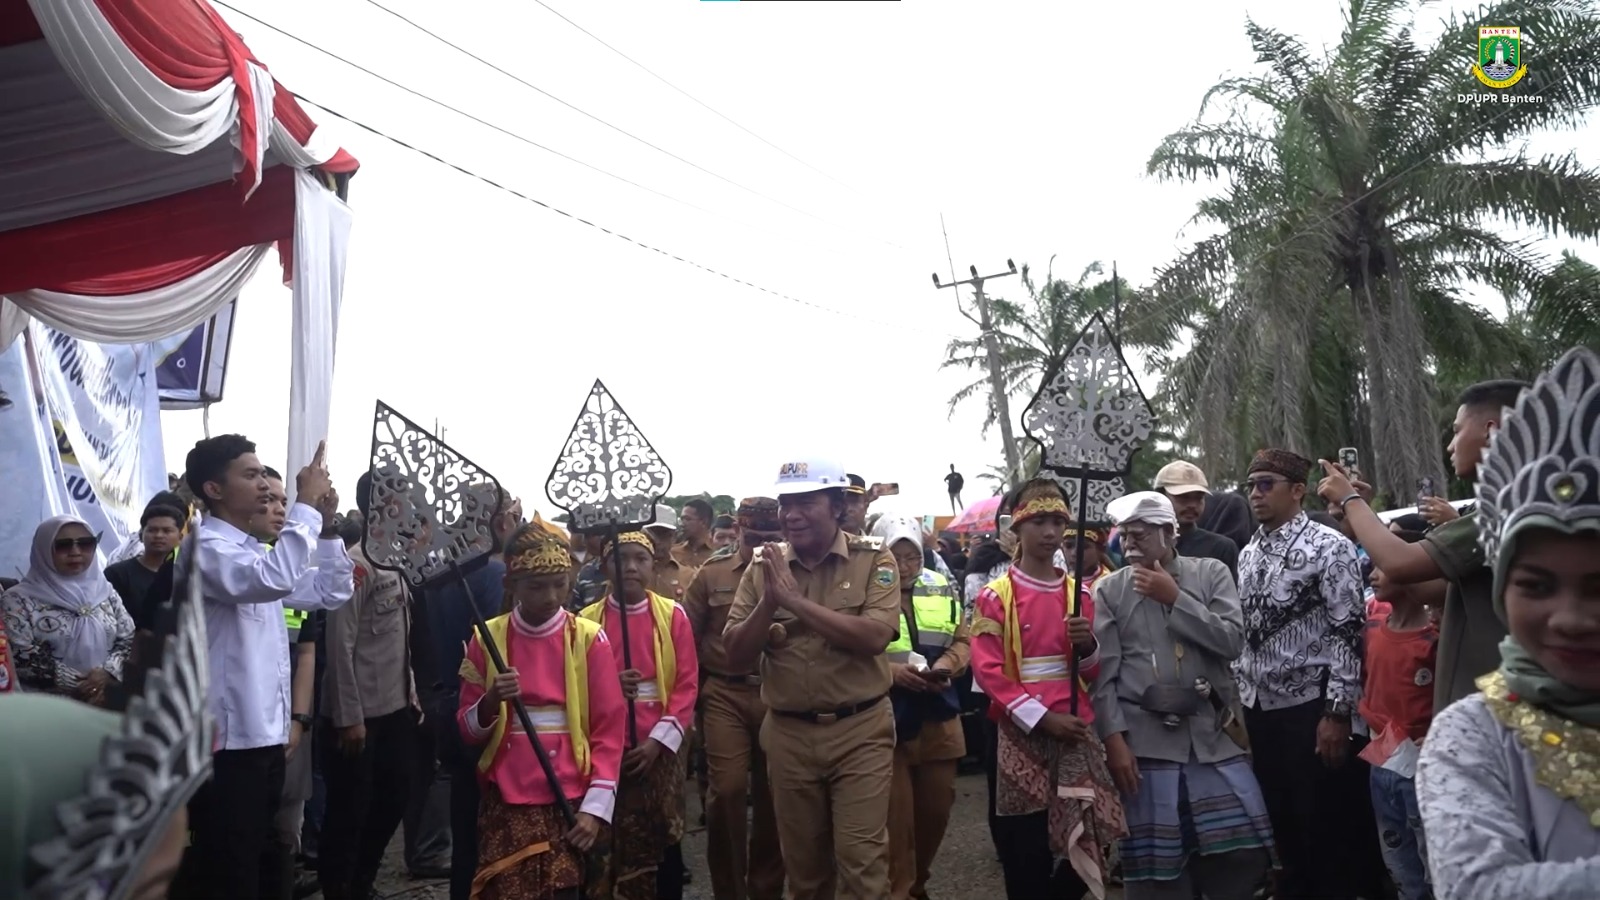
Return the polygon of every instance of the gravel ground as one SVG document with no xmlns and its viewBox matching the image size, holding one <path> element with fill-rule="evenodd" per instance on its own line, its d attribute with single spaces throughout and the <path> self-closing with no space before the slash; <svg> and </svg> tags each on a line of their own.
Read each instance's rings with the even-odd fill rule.
<svg viewBox="0 0 1600 900">
<path fill-rule="evenodd" d="M 986 788 L 981 774 L 960 777 L 956 784 L 957 798 L 950 825 L 935 864 L 929 892 L 935 900 L 996 900 L 1004 896 L 1001 874 L 988 831 L 985 813 Z M 389 900 L 447 900 L 448 890 L 442 883 L 413 881 L 406 876 L 400 854 L 400 842 L 398 834 L 391 847 L 384 876 L 379 879 L 378 890 Z M 705 836 L 703 828 L 694 827 L 686 838 L 684 848 L 686 858 L 693 874 L 693 881 L 685 890 L 685 900 L 711 900 L 709 880 L 705 865 Z M 691 822 L 698 821 L 699 805 L 691 785 L 689 805 Z M 1113 888 L 1109 900 L 1121 898 L 1121 891 Z"/>
</svg>

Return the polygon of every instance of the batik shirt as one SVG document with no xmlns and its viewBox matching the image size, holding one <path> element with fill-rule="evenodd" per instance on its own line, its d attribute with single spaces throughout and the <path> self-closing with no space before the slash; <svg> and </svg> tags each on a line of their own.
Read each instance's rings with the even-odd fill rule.
<svg viewBox="0 0 1600 900">
<path fill-rule="evenodd" d="M 1313 522 L 1302 512 L 1271 533 L 1260 527 L 1240 554 L 1238 576 L 1246 639 L 1244 650 L 1235 663 L 1242 704 L 1270 711 L 1321 699 L 1345 701 L 1353 710 L 1361 695 L 1359 639 L 1365 621 L 1358 563 L 1353 545 L 1342 533 Z"/>
</svg>

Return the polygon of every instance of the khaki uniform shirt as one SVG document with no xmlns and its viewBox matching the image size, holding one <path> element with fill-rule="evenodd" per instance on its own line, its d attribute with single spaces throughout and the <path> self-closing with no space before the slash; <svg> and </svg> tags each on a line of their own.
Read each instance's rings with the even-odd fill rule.
<svg viewBox="0 0 1600 900">
<path fill-rule="evenodd" d="M 709 543 L 698 547 L 692 547 L 687 540 L 676 544 L 672 550 L 672 555 L 681 565 L 693 570 L 699 569 L 707 562 L 717 549 Z"/>
<path fill-rule="evenodd" d="M 773 620 L 787 631 L 782 640 L 768 643 L 761 657 L 762 698 L 771 708 L 788 712 L 828 712 L 886 695 L 892 682 L 887 655 L 865 657 L 834 647 L 786 610 L 778 609 Z M 898 569 L 892 556 L 878 541 L 839 533 L 824 559 L 813 570 L 801 563 L 784 543 L 784 557 L 804 598 L 839 613 L 864 617 L 898 631 L 900 614 Z M 762 567 L 752 566 L 744 571 L 728 617 L 728 629 L 748 618 L 763 595 Z"/>
<path fill-rule="evenodd" d="M 655 563 L 654 582 L 650 589 L 659 595 L 680 602 L 693 572 L 682 565 L 675 559 L 669 558 L 664 561 L 659 560 Z"/>
<path fill-rule="evenodd" d="M 1500 663 L 1499 644 L 1507 635 L 1507 628 L 1493 609 L 1493 571 L 1478 539 L 1478 514 L 1473 512 L 1439 526 L 1428 533 L 1421 545 L 1450 583 L 1440 624 L 1434 687 L 1434 710 L 1438 712 L 1460 699 L 1477 692 L 1476 679 L 1498 668 Z"/>
<path fill-rule="evenodd" d="M 324 712 L 337 728 L 347 727 L 401 710 L 409 703 L 412 691 L 412 676 L 409 655 L 410 620 L 409 593 L 398 574 L 373 567 L 358 545 L 349 551 L 354 563 L 354 594 L 349 602 L 327 612 L 325 637 L 327 660 L 323 689 Z"/>
<path fill-rule="evenodd" d="M 727 662 L 723 635 L 742 575 L 748 566 L 741 557 L 736 555 L 712 561 L 701 567 L 689 584 L 682 602 L 697 640 L 697 654 L 702 669 L 714 674 L 726 676 L 740 676 L 756 674 L 752 671 L 735 671 Z"/>
</svg>

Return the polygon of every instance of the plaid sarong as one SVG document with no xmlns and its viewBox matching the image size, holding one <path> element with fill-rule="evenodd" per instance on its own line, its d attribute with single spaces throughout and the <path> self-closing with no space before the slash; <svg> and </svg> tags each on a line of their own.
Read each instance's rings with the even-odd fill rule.
<svg viewBox="0 0 1600 900">
<path fill-rule="evenodd" d="M 1240 756 L 1217 764 L 1183 763 L 1138 758 L 1141 781 L 1139 792 L 1125 800 L 1129 835 L 1120 844 L 1124 881 L 1169 881 L 1179 877 L 1192 854 L 1217 855 L 1243 849 L 1264 848 L 1276 869 L 1277 863 L 1270 822 L 1262 793 L 1246 756 Z"/>
</svg>

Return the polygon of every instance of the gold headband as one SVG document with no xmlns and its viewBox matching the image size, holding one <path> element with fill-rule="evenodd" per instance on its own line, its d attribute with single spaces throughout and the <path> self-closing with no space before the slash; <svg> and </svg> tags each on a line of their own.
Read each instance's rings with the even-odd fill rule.
<svg viewBox="0 0 1600 900">
<path fill-rule="evenodd" d="M 1043 496 L 1033 498 L 1014 511 L 1012 518 L 1012 529 L 1015 530 L 1020 524 L 1029 519 L 1044 515 L 1056 515 L 1070 521 L 1071 517 L 1065 501 L 1058 496 Z"/>
<path fill-rule="evenodd" d="M 542 542 L 510 557 L 507 562 L 507 571 L 509 575 L 534 575 L 566 573 L 572 568 L 572 558 L 567 548 L 555 541 L 551 540 Z"/>
<path fill-rule="evenodd" d="M 614 542 L 606 543 L 604 552 L 607 556 L 613 552 L 612 547 L 630 543 L 640 545 L 654 554 L 655 550 L 655 544 L 647 535 L 639 531 L 619 533 Z"/>
<path fill-rule="evenodd" d="M 1106 537 L 1104 530 L 1091 528 L 1083 531 L 1085 540 L 1098 545 L 1105 543 Z M 1078 528 L 1068 528 L 1063 533 L 1063 538 L 1068 539 L 1076 538 L 1078 532 Z"/>
</svg>

